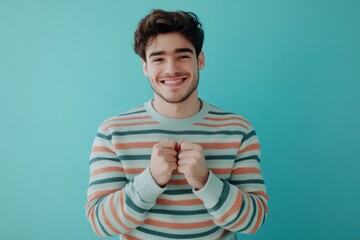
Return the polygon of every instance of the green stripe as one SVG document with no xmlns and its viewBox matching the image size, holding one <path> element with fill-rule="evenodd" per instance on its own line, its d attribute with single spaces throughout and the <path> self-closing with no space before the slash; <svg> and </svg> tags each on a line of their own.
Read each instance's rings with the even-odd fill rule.
<svg viewBox="0 0 360 240">
<path fill-rule="evenodd" d="M 209 111 L 209 114 L 218 115 L 232 115 L 235 113 L 227 112 L 221 112 Z"/>
<path fill-rule="evenodd" d="M 110 135 L 106 135 L 101 133 L 97 133 L 96 136 L 97 137 L 102 138 L 107 140 L 111 140 L 112 138 L 112 136 Z"/>
<path fill-rule="evenodd" d="M 94 157 L 96 158 L 92 158 L 89 163 L 90 165 L 94 163 L 94 162 L 103 161 L 111 161 L 120 162 L 118 158 L 112 158 L 98 157 Z"/>
<path fill-rule="evenodd" d="M 110 236 L 110 234 L 106 231 L 105 227 L 104 227 L 99 219 L 99 208 L 101 204 L 100 203 L 100 202 L 98 202 L 95 209 L 96 219 L 99 221 L 97 221 L 104 234 L 107 234 L 105 235 Z M 103 199 L 100 199 L 101 202 Z"/>
<path fill-rule="evenodd" d="M 252 155 L 250 156 L 236 159 L 235 162 L 236 163 L 242 161 L 251 160 L 255 160 L 260 163 L 260 159 L 258 155 Z"/>
<path fill-rule="evenodd" d="M 257 210 L 256 203 L 252 196 L 250 194 L 249 196 L 251 199 L 253 206 L 253 213 L 249 222 L 248 225 L 247 225 L 243 228 L 238 231 L 241 232 L 247 230 L 252 224 L 254 220 Z"/>
<path fill-rule="evenodd" d="M 264 184 L 264 180 L 260 179 L 252 179 L 248 180 L 242 180 L 238 181 L 230 180 L 230 183 L 235 185 L 250 184 Z"/>
<path fill-rule="evenodd" d="M 193 194 L 193 190 L 191 189 L 178 189 L 176 190 L 167 190 L 164 192 L 163 193 L 163 194 L 170 195 L 174 195 L 189 194 Z"/>
<path fill-rule="evenodd" d="M 151 159 L 151 155 L 121 155 L 120 154 L 119 159 L 123 161 L 132 160 L 149 160 Z"/>
<path fill-rule="evenodd" d="M 206 209 L 196 210 L 175 210 L 157 209 L 151 209 L 150 208 L 149 213 L 163 214 L 172 215 L 195 215 L 208 214 L 208 211 Z"/>
<path fill-rule="evenodd" d="M 146 154 L 144 155 L 120 155 L 118 156 L 121 161 L 134 160 L 149 160 L 151 159 L 151 155 Z M 235 159 L 236 156 L 234 155 L 212 155 L 208 156 L 205 156 L 205 159 L 208 160 L 231 160 Z"/>
<path fill-rule="evenodd" d="M 141 208 L 136 205 L 130 198 L 126 193 L 127 192 L 124 192 L 125 200 L 126 205 L 133 209 L 135 211 L 141 214 L 145 213 L 147 210 Z"/>
<path fill-rule="evenodd" d="M 214 212 L 220 209 L 221 207 L 227 199 L 230 191 L 230 186 L 227 181 L 222 180 L 224 184 L 224 186 L 220 197 L 218 202 L 217 203 L 213 208 L 209 209 L 209 212 Z"/>
<path fill-rule="evenodd" d="M 89 185 L 90 186 L 101 184 L 109 183 L 120 182 L 126 182 L 128 181 L 127 178 L 123 177 L 116 177 L 112 178 L 107 178 L 91 182 Z"/>
<path fill-rule="evenodd" d="M 126 136 L 131 135 L 152 134 L 162 134 L 169 135 L 167 134 L 176 135 L 207 135 L 205 136 L 212 135 L 219 135 L 236 136 L 240 135 L 245 136 L 245 133 L 242 131 L 231 131 L 227 130 L 221 131 L 216 131 L 212 132 L 204 131 L 189 130 L 183 131 L 174 131 L 158 129 L 154 129 L 150 130 L 144 130 L 128 131 L 116 132 L 118 131 L 113 132 L 109 135 L 106 135 L 101 133 L 97 133 L 96 136 L 107 140 L 111 140 L 113 136 Z"/>
<path fill-rule="evenodd" d="M 106 135 L 99 133 L 96 135 L 107 140 L 111 140 L 113 136 L 126 136 L 131 135 L 152 134 L 159 134 L 184 135 L 226 135 L 231 136 L 235 135 L 236 136 L 240 135 L 244 136 L 246 134 L 242 131 L 231 131 L 227 130 L 221 131 L 213 131 L 215 132 L 203 131 L 190 130 L 180 131 L 174 131 L 158 129 L 154 129 L 152 130 L 142 130 L 130 131 L 112 132 L 111 135 L 106 136 Z"/>
<path fill-rule="evenodd" d="M 142 227 L 137 227 L 136 229 L 142 232 L 156 236 L 159 236 L 164 237 L 168 239 L 193 239 L 203 237 L 212 234 L 220 229 L 220 227 L 216 227 L 208 231 L 200 233 L 194 234 L 173 234 L 161 232 L 149 229 Z"/>
<path fill-rule="evenodd" d="M 228 160 L 232 160 L 236 158 L 236 155 L 212 155 L 208 156 L 205 156 L 205 159 L 208 160 L 223 160 L 227 159 Z"/>
<path fill-rule="evenodd" d="M 247 140 L 254 136 L 256 136 L 256 133 L 253 129 L 252 131 L 245 135 L 242 140 L 243 143 Z"/>
</svg>

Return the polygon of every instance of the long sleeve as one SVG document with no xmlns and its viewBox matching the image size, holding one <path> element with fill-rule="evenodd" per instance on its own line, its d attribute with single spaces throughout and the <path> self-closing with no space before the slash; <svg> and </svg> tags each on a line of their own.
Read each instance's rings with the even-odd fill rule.
<svg viewBox="0 0 360 240">
<path fill-rule="evenodd" d="M 249 234 L 256 232 L 262 225 L 265 220 L 268 210 L 267 205 L 268 197 L 266 193 L 266 189 L 260 169 L 260 147 L 258 138 L 254 130 L 251 128 L 242 139 L 231 174 L 230 180 L 224 180 L 217 178 L 214 174 L 210 172 L 209 178 L 204 188 L 194 192 L 203 202 L 208 211 L 211 215 L 215 224 L 223 228 L 233 232 L 239 232 Z"/>
<path fill-rule="evenodd" d="M 102 131 L 100 126 L 97 136 L 94 141 L 90 158 L 90 177 L 88 191 L 87 195 L 86 214 L 90 222 L 95 233 L 101 237 L 123 234 L 130 231 L 143 223 L 146 218 L 147 212 L 155 205 L 157 197 L 167 188 L 161 188 L 156 184 L 151 176 L 149 169 L 147 168 L 133 178 L 129 180 L 126 176 L 127 169 L 123 165 L 116 153 L 116 148 L 112 142 L 112 135 Z"/>
<path fill-rule="evenodd" d="M 259 229 L 264 221 L 267 211 L 267 198 L 265 185 L 260 170 L 260 154 L 259 141 L 250 123 L 241 116 L 218 109 L 204 102 L 203 107 L 197 115 L 187 119 L 170 119 L 157 114 L 150 101 L 135 108 L 108 119 L 101 124 L 93 144 L 90 159 L 90 177 L 87 197 L 86 214 L 96 234 L 102 237 L 113 235 L 121 235 L 125 239 L 233 239 L 235 232 L 252 233 Z M 206 186 L 196 192 L 190 185 L 183 174 L 174 172 L 166 187 L 160 188 L 151 176 L 149 168 L 153 146 L 165 139 L 172 139 L 176 141 L 187 141 L 200 144 L 203 148 L 207 167 L 210 171 Z"/>
</svg>

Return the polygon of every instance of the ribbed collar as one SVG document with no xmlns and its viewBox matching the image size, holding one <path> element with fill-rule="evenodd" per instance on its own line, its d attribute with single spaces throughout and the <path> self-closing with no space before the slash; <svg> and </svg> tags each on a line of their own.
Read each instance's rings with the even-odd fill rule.
<svg viewBox="0 0 360 240">
<path fill-rule="evenodd" d="M 145 103 L 144 102 L 144 106 L 149 115 L 155 120 L 161 123 L 174 127 L 178 128 L 179 127 L 193 124 L 193 123 L 201 121 L 208 113 L 210 109 L 210 105 L 206 102 L 202 100 L 202 107 L 199 112 L 192 116 L 191 117 L 178 119 L 174 118 L 169 118 L 162 115 L 157 112 L 152 105 L 152 100 L 154 99 L 152 99 Z"/>
</svg>

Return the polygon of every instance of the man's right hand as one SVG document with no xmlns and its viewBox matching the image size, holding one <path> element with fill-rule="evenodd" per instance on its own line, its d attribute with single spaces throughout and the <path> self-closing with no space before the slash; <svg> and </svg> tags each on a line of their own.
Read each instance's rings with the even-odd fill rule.
<svg viewBox="0 0 360 240">
<path fill-rule="evenodd" d="M 172 172 L 178 167 L 177 162 L 177 151 L 175 150 L 176 146 L 176 142 L 172 140 L 165 140 L 161 142 L 154 145 L 153 147 L 150 164 L 150 172 L 156 183 L 161 187 L 165 186 L 168 182 L 172 176 Z"/>
</svg>

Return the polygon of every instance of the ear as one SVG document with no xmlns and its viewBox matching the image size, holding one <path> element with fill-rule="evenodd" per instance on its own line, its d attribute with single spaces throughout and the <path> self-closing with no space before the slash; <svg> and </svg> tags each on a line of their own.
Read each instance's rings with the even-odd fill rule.
<svg viewBox="0 0 360 240">
<path fill-rule="evenodd" d="M 142 58 L 141 61 L 144 75 L 147 77 L 148 77 L 147 64 Z"/>
<path fill-rule="evenodd" d="M 198 59 L 198 69 L 201 70 L 204 68 L 205 64 L 205 58 L 204 53 L 202 50 L 199 54 Z"/>
</svg>

